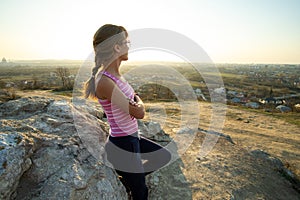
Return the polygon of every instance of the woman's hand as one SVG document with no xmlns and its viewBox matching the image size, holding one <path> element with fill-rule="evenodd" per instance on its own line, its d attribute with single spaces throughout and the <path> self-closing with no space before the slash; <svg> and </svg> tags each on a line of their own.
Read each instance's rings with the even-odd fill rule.
<svg viewBox="0 0 300 200">
<path fill-rule="evenodd" d="M 138 103 L 133 100 L 129 100 L 129 104 L 133 106 L 138 106 Z"/>
<path fill-rule="evenodd" d="M 145 110 L 143 102 L 140 97 L 136 94 L 135 93 L 134 100 L 129 100 L 129 113 L 133 116 L 138 119 L 143 119 L 145 114 Z"/>
</svg>

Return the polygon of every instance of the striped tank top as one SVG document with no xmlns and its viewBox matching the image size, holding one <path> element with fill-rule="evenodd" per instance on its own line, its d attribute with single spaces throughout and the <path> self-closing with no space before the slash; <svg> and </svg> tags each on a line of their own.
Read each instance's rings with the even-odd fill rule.
<svg viewBox="0 0 300 200">
<path fill-rule="evenodd" d="M 110 101 L 106 99 L 99 99 L 98 97 L 98 101 L 101 105 L 107 117 L 107 118 L 110 128 L 109 132 L 112 137 L 118 137 L 130 135 L 138 131 L 138 126 L 136 118 L 133 117 L 129 114 L 125 112 L 118 106 L 114 104 Z M 126 82 L 123 81 L 106 71 L 102 72 L 100 72 L 101 74 L 106 76 L 113 80 L 119 88 L 127 98 L 132 99 L 134 98 L 134 91 L 132 87 Z"/>
</svg>

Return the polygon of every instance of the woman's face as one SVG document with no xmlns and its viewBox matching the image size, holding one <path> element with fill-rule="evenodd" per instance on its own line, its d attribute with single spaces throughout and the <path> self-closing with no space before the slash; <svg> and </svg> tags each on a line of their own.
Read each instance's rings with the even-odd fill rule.
<svg viewBox="0 0 300 200">
<path fill-rule="evenodd" d="M 120 43 L 121 51 L 121 55 L 120 57 L 122 61 L 127 61 L 128 59 L 128 51 L 131 45 L 130 41 L 127 37 L 127 39 L 123 40 L 121 44 Z"/>
</svg>

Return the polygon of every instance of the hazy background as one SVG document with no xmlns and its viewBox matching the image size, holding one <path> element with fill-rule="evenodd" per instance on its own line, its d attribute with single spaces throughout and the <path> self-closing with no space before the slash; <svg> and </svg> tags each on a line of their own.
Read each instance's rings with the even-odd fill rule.
<svg viewBox="0 0 300 200">
<path fill-rule="evenodd" d="M 0 0 L 0 58 L 4 57 L 10 61 L 28 59 L 85 59 L 92 51 L 92 37 L 96 30 L 105 23 L 111 23 L 125 26 L 128 31 L 143 28 L 163 28 L 181 33 L 198 43 L 208 54 L 214 62 L 255 63 L 300 63 L 300 11 L 300 0 L 221 0 L 190 0 L 182 1 L 178 0 L 128 1 L 118 1 L 87 0 L 83 1 L 59 0 Z M 173 60 L 172 56 L 161 55 L 145 51 L 145 58 L 142 53 L 130 57 L 131 61 L 140 60 Z"/>
</svg>

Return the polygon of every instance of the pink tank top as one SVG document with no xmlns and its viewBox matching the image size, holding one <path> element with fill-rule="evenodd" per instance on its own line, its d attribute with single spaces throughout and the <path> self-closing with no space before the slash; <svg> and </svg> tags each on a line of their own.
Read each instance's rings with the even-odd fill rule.
<svg viewBox="0 0 300 200">
<path fill-rule="evenodd" d="M 129 114 L 120 109 L 117 105 L 114 104 L 110 101 L 106 99 L 99 99 L 98 97 L 98 101 L 102 106 L 107 117 L 108 122 L 110 126 L 110 130 L 109 131 L 110 135 L 114 137 L 118 137 L 130 135 L 138 131 L 138 126 L 136 118 L 133 117 Z M 134 98 L 134 91 L 133 89 L 128 83 L 121 80 L 106 71 L 100 73 L 112 79 L 123 93 L 124 93 L 127 98 L 132 99 Z"/>
</svg>

